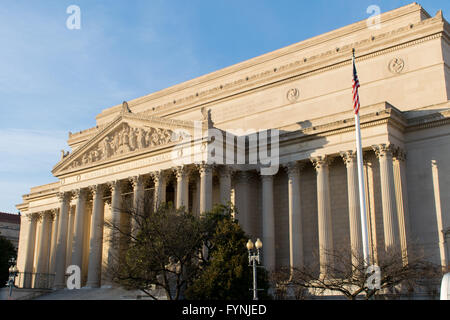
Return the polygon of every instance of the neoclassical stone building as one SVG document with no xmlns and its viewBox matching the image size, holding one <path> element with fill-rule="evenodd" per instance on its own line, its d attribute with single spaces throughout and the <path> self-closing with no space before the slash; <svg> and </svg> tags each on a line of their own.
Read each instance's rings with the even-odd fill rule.
<svg viewBox="0 0 450 320">
<path fill-rule="evenodd" d="M 387 247 L 401 248 L 409 254 L 411 244 L 420 245 L 432 261 L 446 266 L 448 262 L 446 236 L 450 223 L 450 27 L 440 11 L 432 17 L 418 4 L 414 3 L 381 15 L 379 28 L 362 21 L 137 99 L 104 110 L 98 114 L 95 127 L 69 135 L 70 152 L 64 152 L 52 171 L 58 182 L 32 188 L 17 207 L 25 217 L 21 223 L 18 265 L 19 271 L 40 274 L 55 274 L 54 287 L 65 287 L 65 268 L 70 265 L 81 266 L 84 286 L 100 286 L 105 275 L 101 272 L 112 250 L 105 240 L 108 231 L 104 227 L 104 220 L 118 221 L 124 216 L 120 209 L 131 205 L 140 197 L 151 198 L 154 206 L 169 201 L 199 214 L 208 210 L 216 203 L 232 202 L 237 208 L 239 222 L 249 234 L 262 239 L 264 265 L 270 269 L 282 266 L 299 266 L 318 257 L 323 260 L 322 250 L 343 247 L 361 251 L 361 232 L 359 212 L 354 119 L 352 111 L 352 48 L 356 49 L 356 61 L 360 80 L 361 122 L 368 228 L 372 260 Z M 31 277 L 22 279 L 20 285 L 27 287 L 35 285 Z"/>
</svg>

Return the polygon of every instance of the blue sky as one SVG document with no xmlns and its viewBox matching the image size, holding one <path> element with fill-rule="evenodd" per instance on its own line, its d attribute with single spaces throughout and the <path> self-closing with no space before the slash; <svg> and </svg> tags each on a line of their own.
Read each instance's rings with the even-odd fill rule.
<svg viewBox="0 0 450 320">
<path fill-rule="evenodd" d="M 50 171 L 59 158 L 61 149 L 65 148 L 69 130 L 74 132 L 95 126 L 95 117 L 103 109 L 150 93 L 352 23 L 368 18 L 367 7 L 374 4 L 380 6 L 382 13 L 411 2 L 388 0 L 384 1 L 364 0 L 353 1 L 223 0 L 193 0 L 189 1 L 159 0 L 77 0 L 27 0 L 2 0 L 0 4 L 0 155 L 0 211 L 17 212 L 15 205 L 21 202 L 21 196 L 29 191 L 30 187 L 56 181 Z M 69 5 L 78 5 L 81 10 L 81 30 L 69 30 L 66 26 L 67 15 L 66 10 Z M 433 16 L 440 8 L 449 20 L 450 0 L 424 0 L 419 3 Z"/>
</svg>

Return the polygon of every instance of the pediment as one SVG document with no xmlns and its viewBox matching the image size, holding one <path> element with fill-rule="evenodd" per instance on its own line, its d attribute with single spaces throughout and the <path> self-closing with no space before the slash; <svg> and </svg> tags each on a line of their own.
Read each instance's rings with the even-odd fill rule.
<svg viewBox="0 0 450 320">
<path fill-rule="evenodd" d="M 130 155 L 148 151 L 162 147 L 178 143 L 184 136 L 180 136 L 180 132 L 187 132 L 193 135 L 194 125 L 194 121 L 187 121 L 161 118 L 157 117 L 137 115 L 129 113 L 121 115 L 83 145 L 72 153 L 64 157 L 53 169 L 53 173 L 56 177 L 61 173 L 79 170 L 91 166 L 104 163 Z"/>
</svg>

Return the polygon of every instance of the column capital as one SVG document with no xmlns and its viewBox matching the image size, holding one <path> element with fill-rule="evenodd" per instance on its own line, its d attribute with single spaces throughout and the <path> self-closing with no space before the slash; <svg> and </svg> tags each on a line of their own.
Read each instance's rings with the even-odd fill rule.
<svg viewBox="0 0 450 320">
<path fill-rule="evenodd" d="M 59 192 L 58 194 L 57 192 L 58 201 L 61 202 L 65 201 L 69 202 L 72 198 L 72 193 L 70 192 Z"/>
<path fill-rule="evenodd" d="M 228 165 L 221 165 L 216 168 L 218 168 L 217 172 L 218 172 L 219 177 L 223 178 L 227 178 L 232 176 L 234 174 L 235 170 L 235 169 Z"/>
<path fill-rule="evenodd" d="M 120 189 L 120 188 L 122 184 L 120 180 L 115 180 L 107 182 L 107 185 L 111 192 L 112 192 L 118 188 Z"/>
<path fill-rule="evenodd" d="M 214 166 L 213 164 L 205 163 L 207 162 L 202 162 L 202 163 L 197 165 L 197 168 L 200 174 L 208 174 L 212 173 Z"/>
<path fill-rule="evenodd" d="M 51 216 L 52 221 L 54 221 L 59 215 L 59 210 L 56 208 L 54 208 L 49 211 L 49 212 Z"/>
<path fill-rule="evenodd" d="M 372 149 L 374 150 L 377 157 L 379 159 L 386 156 L 391 157 L 393 156 L 393 151 L 395 150 L 395 146 L 393 144 L 387 143 L 388 144 L 384 144 L 372 145 Z"/>
<path fill-rule="evenodd" d="M 42 218 L 42 213 L 40 212 L 32 212 L 34 213 L 29 213 L 25 216 L 29 219 L 30 222 L 37 222 L 41 220 Z"/>
<path fill-rule="evenodd" d="M 349 164 L 353 164 L 356 162 L 357 156 L 356 152 L 352 150 L 346 150 L 348 151 L 344 151 L 340 152 L 340 154 L 342 158 L 345 165 L 348 166 Z"/>
<path fill-rule="evenodd" d="M 186 178 L 190 173 L 190 168 L 185 165 L 181 165 L 183 166 L 178 166 L 172 169 L 177 179 Z"/>
<path fill-rule="evenodd" d="M 53 220 L 53 209 L 49 210 L 47 210 L 42 212 L 41 214 L 43 219 L 49 219 Z"/>
<path fill-rule="evenodd" d="M 102 194 L 105 190 L 105 186 L 101 184 L 99 184 L 97 185 L 89 186 L 89 191 L 94 197 L 97 194 Z"/>
<path fill-rule="evenodd" d="M 163 176 L 164 175 L 162 170 L 158 170 L 160 171 L 155 171 L 150 173 L 150 176 L 151 178 L 155 183 L 160 181 Z"/>
<path fill-rule="evenodd" d="M 304 168 L 305 164 L 304 162 L 300 162 L 294 161 L 283 165 L 283 168 L 288 175 L 289 176 L 293 175 L 294 174 L 299 174 L 302 169 Z"/>
<path fill-rule="evenodd" d="M 132 188 L 134 189 L 143 185 L 145 180 L 143 175 L 135 175 L 137 176 L 132 176 L 128 178 L 128 180 L 131 184 Z"/>
<path fill-rule="evenodd" d="M 311 157 L 310 160 L 312 163 L 316 171 L 318 171 L 318 170 L 328 166 L 332 161 L 332 157 L 331 159 L 330 157 L 325 155 L 326 156 L 321 156 Z"/>
<path fill-rule="evenodd" d="M 77 189 L 72 190 L 73 196 L 74 199 L 78 199 L 86 197 L 87 193 L 85 189 L 81 188 L 77 188 Z"/>
<path fill-rule="evenodd" d="M 393 158 L 396 158 L 394 159 L 402 162 L 406 161 L 406 153 L 403 148 L 399 147 L 396 147 L 393 151 Z"/>
<path fill-rule="evenodd" d="M 365 166 L 372 167 L 373 165 L 373 161 L 370 159 L 368 159 L 364 158 L 363 161 L 363 165 Z"/>
<path fill-rule="evenodd" d="M 161 181 L 159 180 L 166 179 L 166 180 L 170 177 L 171 173 L 174 170 L 165 171 L 167 170 L 159 170 L 150 173 L 150 177 L 155 183 Z"/>
</svg>

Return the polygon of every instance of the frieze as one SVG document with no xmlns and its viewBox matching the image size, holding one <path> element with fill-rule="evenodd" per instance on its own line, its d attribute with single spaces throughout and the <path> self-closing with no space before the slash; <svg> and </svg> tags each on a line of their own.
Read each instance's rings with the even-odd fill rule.
<svg viewBox="0 0 450 320">
<path fill-rule="evenodd" d="M 172 159 L 171 153 L 166 153 L 151 157 L 138 160 L 130 162 L 117 165 L 107 168 L 96 170 L 91 172 L 85 173 L 75 176 L 64 178 L 62 185 L 69 185 L 80 182 L 92 179 L 95 179 L 106 176 L 110 176 L 114 174 L 135 169 L 140 168 L 147 166 L 152 165 L 159 162 L 165 162 Z"/>
</svg>

